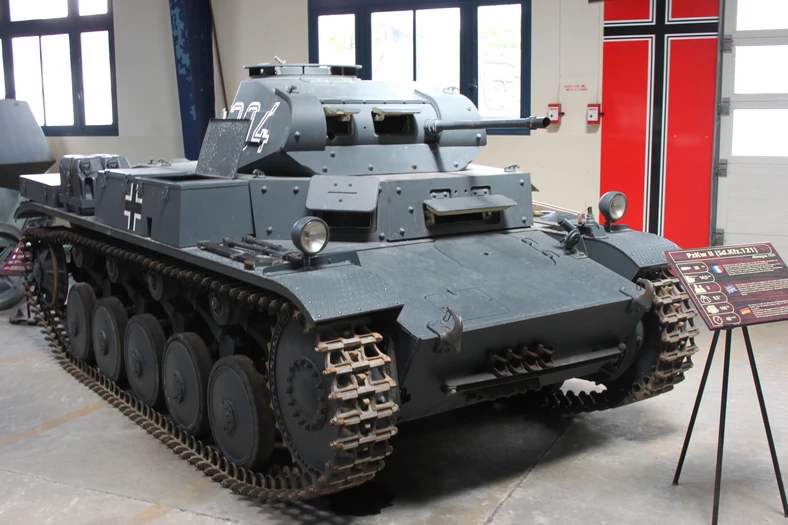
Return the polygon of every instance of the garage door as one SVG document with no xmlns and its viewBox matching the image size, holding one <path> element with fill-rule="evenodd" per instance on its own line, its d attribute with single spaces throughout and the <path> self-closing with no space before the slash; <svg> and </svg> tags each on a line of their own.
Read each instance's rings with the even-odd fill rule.
<svg viewBox="0 0 788 525">
<path fill-rule="evenodd" d="M 788 199 L 788 0 L 727 0 L 725 30 L 730 51 L 723 53 L 722 113 L 720 132 L 720 162 L 727 162 L 727 174 L 718 178 L 717 217 L 716 226 L 726 245 L 770 240 L 784 257 L 788 257 L 788 227 L 786 222 Z"/>
</svg>

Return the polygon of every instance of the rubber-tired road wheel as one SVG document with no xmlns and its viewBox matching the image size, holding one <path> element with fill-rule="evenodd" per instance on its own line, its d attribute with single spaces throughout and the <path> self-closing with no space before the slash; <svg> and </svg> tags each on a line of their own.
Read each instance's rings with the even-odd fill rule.
<svg viewBox="0 0 788 525">
<path fill-rule="evenodd" d="M 128 321 L 128 317 L 125 308 L 120 300 L 114 297 L 109 297 L 98 301 L 93 313 L 92 326 L 92 335 L 94 354 L 100 371 L 111 380 L 121 386 L 125 384 L 126 377 L 123 354 L 124 336 Z"/>
<path fill-rule="evenodd" d="M 136 397 L 145 404 L 152 407 L 160 406 L 163 401 L 163 392 L 161 376 L 161 365 L 166 341 L 166 337 L 161 326 L 155 317 L 150 314 L 134 315 L 128 322 L 125 332 L 124 349 L 125 366 L 129 384 Z"/>
<path fill-rule="evenodd" d="M 91 286 L 85 283 L 73 284 L 69 292 L 67 303 L 67 330 L 70 342 L 69 350 L 71 354 L 89 364 L 95 363 L 92 341 L 92 324 L 93 314 L 97 301 L 96 296 Z"/>
<path fill-rule="evenodd" d="M 211 372 L 208 388 L 209 420 L 214 439 L 223 453 L 236 465 L 252 470 L 258 470 L 271 460 L 275 436 L 275 428 L 274 417 L 267 388 L 263 377 L 254 367 L 252 360 L 245 356 L 228 356 L 217 361 Z"/>
<path fill-rule="evenodd" d="M 166 344 L 162 361 L 162 378 L 167 407 L 172 418 L 180 428 L 199 438 L 208 434 L 210 430 L 207 403 L 207 389 L 212 366 L 212 360 L 209 352 L 201 337 L 194 332 L 174 334 Z"/>
</svg>

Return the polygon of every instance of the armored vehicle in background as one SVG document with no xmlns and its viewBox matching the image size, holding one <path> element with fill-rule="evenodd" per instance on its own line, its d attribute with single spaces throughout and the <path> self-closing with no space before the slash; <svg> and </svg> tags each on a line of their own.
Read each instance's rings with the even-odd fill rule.
<svg viewBox="0 0 788 525">
<path fill-rule="evenodd" d="M 676 279 L 667 273 L 663 252 L 676 247 L 670 241 L 621 226 L 627 197 L 613 191 L 599 201 L 606 225 L 600 225 L 593 214 L 535 213 L 530 175 L 515 168 L 499 169 L 470 164 L 487 141 L 486 128 L 547 127 L 547 118 L 484 121 L 468 98 L 454 92 L 421 92 L 408 85 L 358 80 L 353 66 L 283 65 L 250 66 L 227 117 L 210 123 L 198 161 L 159 162 L 131 167 L 122 156 L 106 155 L 64 158 L 60 173 L 22 177 L 22 217 L 56 217 L 70 222 L 70 228 L 31 227 L 26 230 L 26 254 L 30 263 L 29 296 L 55 350 L 63 353 L 66 368 L 190 462 L 235 492 L 262 499 L 304 499 L 364 483 L 383 467 L 399 422 L 425 417 L 481 401 L 507 397 L 526 406 L 565 413 L 612 408 L 672 390 L 692 364 L 695 313 Z M 564 393 L 559 386 L 569 378 L 585 378 L 604 386 L 590 393 Z"/>
</svg>

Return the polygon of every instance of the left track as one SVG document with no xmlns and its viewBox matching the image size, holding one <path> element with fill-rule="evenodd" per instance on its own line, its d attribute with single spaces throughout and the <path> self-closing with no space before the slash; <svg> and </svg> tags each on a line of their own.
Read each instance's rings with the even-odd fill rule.
<svg viewBox="0 0 788 525">
<path fill-rule="evenodd" d="M 397 384 L 386 374 L 391 359 L 378 348 L 384 338 L 359 323 L 340 337 L 319 340 L 314 351 L 335 365 L 328 373 L 335 376 L 333 391 L 328 394 L 345 400 L 330 417 L 331 424 L 337 427 L 341 437 L 330 444 L 335 453 L 322 472 L 309 472 L 293 463 L 271 465 L 262 472 L 253 472 L 232 464 L 216 446 L 196 438 L 176 426 L 169 416 L 147 406 L 98 371 L 70 353 L 64 304 L 52 304 L 31 277 L 32 265 L 28 264 L 25 288 L 31 311 L 40 326 L 58 363 L 74 377 L 214 481 L 238 494 L 260 500 L 306 500 L 343 490 L 366 482 L 384 467 L 384 458 L 392 452 L 388 441 L 397 432 L 393 416 L 399 409 L 391 394 Z M 303 317 L 293 304 L 274 294 L 203 271 L 183 266 L 150 253 L 141 253 L 110 244 L 99 238 L 68 229 L 31 228 L 23 232 L 27 260 L 31 261 L 37 247 L 46 244 L 73 245 L 151 271 L 203 292 L 212 291 L 254 310 L 273 316 Z M 369 383 L 373 369 L 381 380 Z"/>
</svg>

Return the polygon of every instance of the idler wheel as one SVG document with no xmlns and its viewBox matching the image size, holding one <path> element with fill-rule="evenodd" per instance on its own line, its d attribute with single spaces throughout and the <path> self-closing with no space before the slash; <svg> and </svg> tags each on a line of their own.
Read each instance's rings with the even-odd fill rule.
<svg viewBox="0 0 788 525">
<path fill-rule="evenodd" d="M 222 358 L 214 365 L 210 375 L 208 387 L 209 417 L 212 434 L 221 451 L 236 465 L 252 470 L 258 470 L 269 462 L 273 453 L 275 434 L 274 416 L 264 378 L 254 367 L 252 360 L 245 356 L 236 355 Z"/>
<path fill-rule="evenodd" d="M 64 304 L 68 290 L 67 288 L 68 278 L 65 255 L 62 246 L 58 244 L 49 244 L 37 247 L 33 267 L 33 274 L 34 282 L 41 292 L 47 306 L 54 308 Z"/>
<path fill-rule="evenodd" d="M 111 380 L 120 385 L 124 385 L 126 378 L 125 366 L 123 355 L 124 336 L 128 322 L 128 318 L 125 308 L 120 300 L 114 297 L 109 297 L 98 301 L 93 313 L 92 326 L 92 338 L 94 355 L 100 371 Z"/>
<path fill-rule="evenodd" d="M 327 400 L 331 383 L 323 373 L 325 369 L 325 357 L 317 353 L 318 334 L 314 331 L 306 332 L 301 322 L 287 315 L 281 317 L 274 331 L 271 348 L 271 386 L 274 408 L 279 427 L 291 452 L 298 463 L 313 473 L 323 472 L 327 462 L 333 459 L 336 453 L 329 445 L 338 438 L 338 429 L 327 421 L 329 406 L 338 402 Z"/>
<path fill-rule="evenodd" d="M 92 324 L 93 314 L 97 301 L 96 296 L 91 286 L 85 283 L 79 283 L 72 286 L 68 296 L 66 318 L 67 316 L 67 330 L 70 342 L 69 350 L 71 354 L 89 364 L 95 363 L 92 342 Z"/>
<path fill-rule="evenodd" d="M 125 367 L 129 384 L 136 397 L 141 401 L 151 407 L 159 406 L 163 400 L 163 392 L 161 376 L 161 364 L 166 342 L 166 337 L 161 326 L 154 316 L 148 314 L 134 315 L 128 322 L 125 332 L 125 344 L 124 349 Z"/>
<path fill-rule="evenodd" d="M 212 366 L 212 360 L 209 352 L 201 337 L 195 333 L 180 333 L 172 336 L 166 345 L 162 362 L 162 376 L 167 408 L 175 423 L 182 429 L 199 438 L 208 434 L 210 429 L 207 402 L 207 389 Z"/>
</svg>

